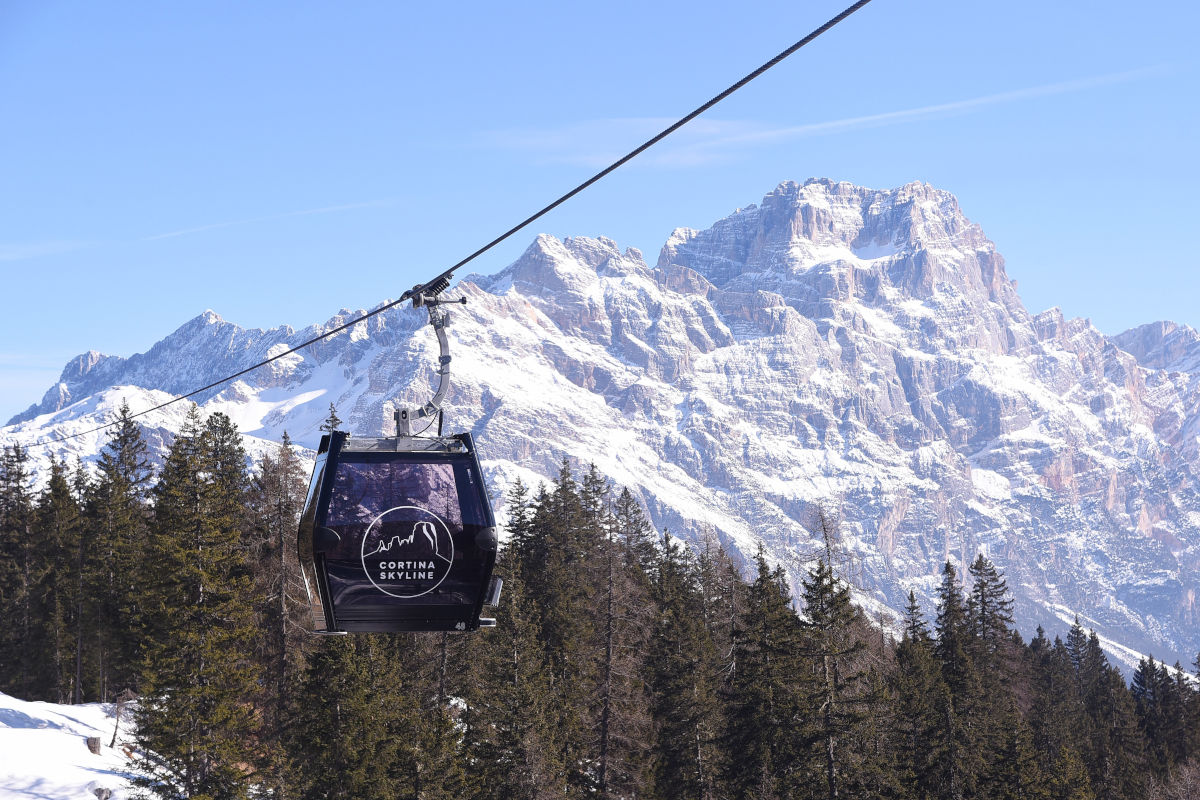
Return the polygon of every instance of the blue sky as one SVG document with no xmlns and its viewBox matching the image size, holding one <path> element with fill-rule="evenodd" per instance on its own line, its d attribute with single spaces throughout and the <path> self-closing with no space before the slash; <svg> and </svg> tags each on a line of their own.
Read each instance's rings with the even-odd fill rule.
<svg viewBox="0 0 1200 800">
<path fill-rule="evenodd" d="M 0 422 L 40 397 L 72 355 L 91 349 L 125 356 L 141 351 L 207 307 L 244 326 L 307 325 L 342 309 L 372 306 L 451 264 L 808 32 L 842 8 L 840 2 L 419 4 L 298 2 L 103 3 L 8 0 L 0 5 L 0 263 L 6 313 L 0 319 Z M 705 227 L 785 181 L 823 176 L 883 189 L 919 179 L 956 193 L 965 212 L 996 242 L 1031 311 L 1057 305 L 1111 333 L 1155 318 L 1200 325 L 1200 274 L 1194 248 L 1200 179 L 1200 71 L 1193 40 L 1200 13 L 1192 3 L 1042 2 L 972 3 L 950 0 L 877 0 L 667 142 L 464 270 L 493 272 L 514 259 L 536 234 L 603 235 L 643 250 L 651 263 L 674 226 Z"/>
</svg>

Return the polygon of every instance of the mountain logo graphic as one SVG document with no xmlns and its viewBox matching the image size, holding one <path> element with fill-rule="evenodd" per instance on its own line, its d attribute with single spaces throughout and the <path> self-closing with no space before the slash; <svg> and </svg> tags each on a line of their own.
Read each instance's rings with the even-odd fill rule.
<svg viewBox="0 0 1200 800">
<path fill-rule="evenodd" d="M 393 536 L 390 540 L 380 543 L 378 547 L 368 555 L 372 555 L 392 552 L 393 548 L 410 547 L 414 545 L 414 540 L 419 534 L 423 537 L 422 544 L 432 550 L 435 555 L 440 555 L 437 537 L 437 530 L 433 522 L 421 520 L 413 524 L 413 532 L 403 539 L 398 535 Z"/>
<path fill-rule="evenodd" d="M 384 511 L 371 521 L 361 542 L 361 558 L 363 569 L 371 583 L 384 594 L 399 598 L 414 598 L 433 592 L 447 577 L 454 558 L 454 543 L 446 522 L 431 511 L 415 506 L 398 506 Z"/>
</svg>

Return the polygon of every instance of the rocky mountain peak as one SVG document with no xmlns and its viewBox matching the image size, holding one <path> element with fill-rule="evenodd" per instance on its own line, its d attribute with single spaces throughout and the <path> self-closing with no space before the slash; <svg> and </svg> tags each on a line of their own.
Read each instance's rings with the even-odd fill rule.
<svg viewBox="0 0 1200 800">
<path fill-rule="evenodd" d="M 452 311 L 453 379 L 446 426 L 475 434 L 491 491 L 498 501 L 517 476 L 531 487 L 555 475 L 564 457 L 591 463 L 642 500 L 656 525 L 686 537 L 712 531 L 729 547 L 749 557 L 762 545 L 771 560 L 801 577 L 816 546 L 806 526 L 815 507 L 832 504 L 841 511 L 842 545 L 859 568 L 858 600 L 874 611 L 902 608 L 908 589 L 929 602 L 947 558 L 962 567 L 983 551 L 1007 573 L 1022 630 L 1059 630 L 1078 613 L 1103 636 L 1146 652 L 1191 658 L 1200 646 L 1200 453 L 1200 381 L 1181 369 L 1200 348 L 1200 335 L 1186 327 L 1160 322 L 1111 338 L 1054 308 L 1031 318 L 993 245 L 947 193 L 919 182 L 884 191 L 818 179 L 785 183 L 705 230 L 677 229 L 665 244 L 655 267 L 608 238 L 539 236 L 512 265 L 492 276 L 468 276 L 458 288 L 471 302 Z M 263 449 L 287 430 L 299 443 L 314 444 L 331 401 L 356 434 L 377 434 L 397 403 L 425 402 L 435 379 L 436 347 L 419 310 L 396 308 L 199 400 L 228 414 Z M 246 331 L 208 312 L 129 360 L 84 354 L 33 414 L 56 412 L 0 433 L 0 443 L 84 428 L 134 390 L 158 398 L 212 382 L 349 318 L 348 309 L 322 327 Z M 163 412 L 145 418 L 164 443 L 179 419 Z"/>
<path fill-rule="evenodd" d="M 1158 321 L 1133 328 L 1113 337 L 1113 341 L 1122 349 L 1134 356 L 1141 365 L 1147 368 L 1181 372 L 1200 372 L 1200 333 L 1188 326 L 1168 321 Z"/>
<path fill-rule="evenodd" d="M 574 294 L 585 293 L 596 280 L 596 267 L 609 254 L 617 254 L 616 247 L 607 248 L 598 240 L 569 240 L 565 242 L 547 234 L 540 234 L 517 260 L 491 280 L 492 286 L 510 285 L 519 288 L 523 293 L 536 296 L 553 295 L 563 292 Z"/>
<path fill-rule="evenodd" d="M 577 298 L 594 293 L 599 277 L 645 274 L 649 271 L 639 250 L 630 248 L 622 252 L 616 242 L 606 237 L 571 237 L 561 240 L 551 235 L 541 234 L 512 265 L 492 277 L 469 276 L 468 280 L 493 288 L 515 286 L 527 295 L 553 297 L 564 292 Z"/>
<path fill-rule="evenodd" d="M 1046 341 L 1063 341 L 1066 334 L 1067 322 L 1061 308 L 1055 306 L 1039 313 L 1032 318 L 1032 324 L 1039 340 Z"/>
<path fill-rule="evenodd" d="M 213 310 L 207 310 L 188 321 L 154 345 L 149 351 L 129 357 L 109 356 L 90 351 L 69 361 L 58 383 L 49 390 L 40 401 L 8 421 L 10 425 L 30 420 L 42 414 L 60 410 L 79 400 L 115 385 L 134 385 L 176 393 L 183 393 L 264 359 L 272 346 L 290 340 L 296 334 L 289 326 L 283 326 L 267 331 L 243 328 L 225 320 Z M 276 384 L 286 382 L 298 363 L 285 360 L 263 374 L 274 377 Z"/>
<path fill-rule="evenodd" d="M 891 190 L 874 190 L 824 179 L 811 179 L 805 183 L 785 182 L 763 198 L 762 204 L 741 209 L 705 231 L 676 229 L 660 253 L 658 266 L 686 265 L 708 278 L 715 286 L 743 291 L 758 287 L 798 300 L 827 292 L 829 278 L 836 272 L 843 289 L 855 291 L 861 297 L 878 289 L 897 288 L 916 298 L 925 300 L 948 288 L 977 296 L 982 302 L 1000 301 L 1018 308 L 1015 289 L 1004 272 L 1003 261 L 979 228 L 964 216 L 952 194 L 916 182 Z"/>
<path fill-rule="evenodd" d="M 43 410 L 56 410 L 72 403 L 76 397 L 72 389 L 86 380 L 88 375 L 99 367 L 112 360 L 121 361 L 119 357 L 109 356 L 94 350 L 90 350 L 69 360 L 64 367 L 57 382 L 48 389 L 39 403 L 33 404 L 23 412 L 13 416 L 7 424 L 11 425 L 33 418 Z"/>
<path fill-rule="evenodd" d="M 785 182 L 763 198 L 762 204 L 741 209 L 704 231 L 676 229 L 660 253 L 658 269 L 687 267 L 721 289 L 746 295 L 761 291 L 782 297 L 786 304 L 824 329 L 844 327 L 863 329 L 865 318 L 877 312 L 902 320 L 903 337 L 911 345 L 927 352 L 952 347 L 982 347 L 1002 352 L 1026 346 L 1036 338 L 1013 283 L 1006 275 L 1003 260 L 978 226 L 966 219 L 953 195 L 920 182 L 889 190 L 876 190 L 824 179 L 811 179 L 805 183 Z"/>
<path fill-rule="evenodd" d="M 99 364 L 111 357 L 94 350 L 90 350 L 79 355 L 67 362 L 59 378 L 60 383 L 67 383 L 80 378 L 88 373 Z"/>
</svg>

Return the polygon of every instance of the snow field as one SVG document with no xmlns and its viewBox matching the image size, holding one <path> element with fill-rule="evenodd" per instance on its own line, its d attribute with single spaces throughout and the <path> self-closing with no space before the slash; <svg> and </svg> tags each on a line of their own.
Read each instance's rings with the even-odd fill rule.
<svg viewBox="0 0 1200 800">
<path fill-rule="evenodd" d="M 111 800 L 125 800 L 133 797 L 130 758 L 124 746 L 128 741 L 128 720 L 123 718 L 116 748 L 109 748 L 115 722 L 112 704 L 60 705 L 42 702 L 27 702 L 0 693 L 0 800 L 95 800 L 106 789 L 111 791 Z M 100 737 L 100 754 L 93 754 L 87 747 L 88 737 Z"/>
</svg>

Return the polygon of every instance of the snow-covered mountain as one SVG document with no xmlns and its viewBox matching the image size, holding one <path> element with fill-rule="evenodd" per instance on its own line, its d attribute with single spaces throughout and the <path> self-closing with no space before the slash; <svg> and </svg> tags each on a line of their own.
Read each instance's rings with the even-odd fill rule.
<svg viewBox="0 0 1200 800">
<path fill-rule="evenodd" d="M 981 550 L 1005 570 L 1017 600 L 1018 623 L 1027 634 L 1040 622 L 1055 631 L 1076 614 L 1107 638 L 1142 652 L 1190 661 L 1200 647 L 1200 427 L 1200 333 L 1165 321 L 1111 337 L 1054 309 L 1032 316 L 1024 307 L 995 247 L 946 192 L 916 182 L 887 192 L 812 179 L 787 183 L 704 231 L 676 229 L 653 266 L 608 239 L 538 237 L 517 261 L 494 276 L 469 275 L 451 294 L 469 299 L 452 312 L 453 389 L 446 425 L 475 433 L 496 499 L 518 477 L 533 484 L 555 474 L 564 456 L 591 463 L 641 496 L 657 526 L 688 537 L 708 528 L 745 555 L 762 546 L 796 576 L 815 548 L 805 524 L 817 504 L 836 505 L 864 603 L 879 610 L 900 607 L 909 588 L 928 599 L 947 557 L 964 566 Z M 228 412 L 259 450 L 289 431 L 302 445 L 313 446 L 331 401 L 356 434 L 386 434 L 396 402 L 415 404 L 429 398 L 437 349 L 421 310 L 393 309 L 202 399 L 204 408 Z M 92 426 L 126 397 L 135 409 L 229 374 L 353 317 L 345 309 L 322 326 L 247 331 L 207 311 L 143 354 L 126 359 L 89 353 L 74 359 L 45 397 L 0 431 L 0 441 L 29 444 Z M 146 419 L 159 447 L 185 413 L 178 405 Z M 102 441 L 95 435 L 37 451 L 91 456 Z"/>
</svg>

